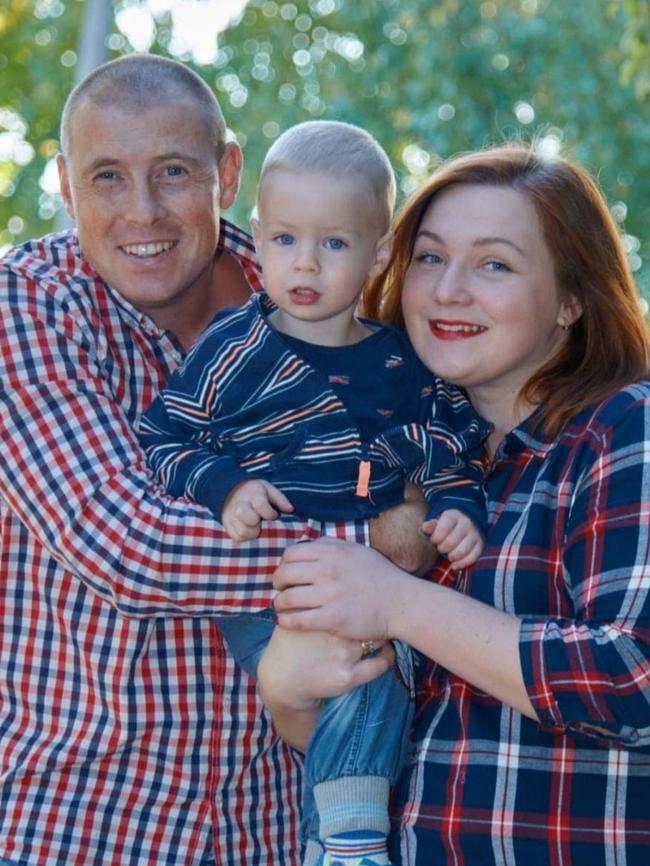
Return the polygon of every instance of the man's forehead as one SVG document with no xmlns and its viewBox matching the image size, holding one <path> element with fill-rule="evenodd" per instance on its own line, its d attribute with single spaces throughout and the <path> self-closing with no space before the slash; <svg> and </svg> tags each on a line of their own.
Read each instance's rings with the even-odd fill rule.
<svg viewBox="0 0 650 866">
<path fill-rule="evenodd" d="M 98 103 L 89 99 L 80 104 L 71 120 L 71 151 L 76 162 L 80 157 L 84 163 L 92 162 L 100 158 L 118 160 L 140 156 L 147 159 L 164 158 L 169 155 L 197 157 L 213 151 L 209 127 L 198 105 L 178 100 L 156 100 L 140 107 L 129 103 L 104 102 Z"/>
</svg>

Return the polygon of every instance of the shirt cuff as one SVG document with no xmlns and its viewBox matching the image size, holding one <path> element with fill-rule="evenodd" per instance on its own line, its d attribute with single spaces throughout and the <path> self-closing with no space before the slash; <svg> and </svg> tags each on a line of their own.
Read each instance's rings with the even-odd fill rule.
<svg viewBox="0 0 650 866">
<path fill-rule="evenodd" d="M 222 523 L 222 514 L 225 501 L 235 486 L 246 480 L 251 480 L 252 476 L 235 462 L 226 458 L 221 458 L 204 471 L 195 486 L 193 492 L 193 498 L 198 504 L 206 506 L 211 512 L 218 522 Z"/>
</svg>

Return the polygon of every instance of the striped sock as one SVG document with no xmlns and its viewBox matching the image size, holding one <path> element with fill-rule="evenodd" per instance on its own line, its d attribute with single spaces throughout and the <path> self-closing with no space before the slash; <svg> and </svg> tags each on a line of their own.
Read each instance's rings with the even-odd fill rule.
<svg viewBox="0 0 650 866">
<path fill-rule="evenodd" d="M 325 850 L 330 857 L 329 862 L 326 856 L 325 861 L 343 866 L 390 866 L 387 849 L 387 840 L 384 834 L 371 831 L 350 831 L 340 833 L 327 837 L 324 842 Z"/>
</svg>

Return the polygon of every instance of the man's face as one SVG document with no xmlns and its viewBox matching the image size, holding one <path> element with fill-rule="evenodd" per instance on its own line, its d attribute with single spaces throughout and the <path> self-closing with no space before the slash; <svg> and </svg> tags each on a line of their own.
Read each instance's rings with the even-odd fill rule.
<svg viewBox="0 0 650 866">
<path fill-rule="evenodd" d="M 170 327 L 184 304 L 193 305 L 210 297 L 213 259 L 218 238 L 220 209 L 230 206 L 236 196 L 242 157 L 237 145 L 228 145 L 219 165 L 200 108 L 187 100 L 153 104 L 143 111 L 125 108 L 116 104 L 100 106 L 88 101 L 81 104 L 72 118 L 70 154 L 59 157 L 61 188 L 67 210 L 76 221 L 83 254 L 103 279 L 137 308 L 151 315 L 161 327 Z"/>
</svg>

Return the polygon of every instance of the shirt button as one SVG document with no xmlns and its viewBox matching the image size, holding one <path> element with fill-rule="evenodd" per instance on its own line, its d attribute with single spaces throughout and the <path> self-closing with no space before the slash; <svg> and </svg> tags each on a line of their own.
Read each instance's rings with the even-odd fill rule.
<svg viewBox="0 0 650 866">
<path fill-rule="evenodd" d="M 157 339 L 161 337 L 161 332 L 153 322 L 145 316 L 141 316 L 139 322 L 141 328 L 144 333 L 148 335 Z"/>
</svg>

